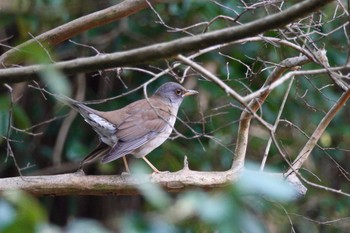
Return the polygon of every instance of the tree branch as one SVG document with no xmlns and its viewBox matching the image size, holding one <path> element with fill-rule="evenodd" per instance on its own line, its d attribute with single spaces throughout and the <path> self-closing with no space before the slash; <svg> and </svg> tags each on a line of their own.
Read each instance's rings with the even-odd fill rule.
<svg viewBox="0 0 350 233">
<path fill-rule="evenodd" d="M 186 168 L 175 173 L 166 173 L 147 175 L 139 175 L 135 176 L 131 175 L 103 175 L 95 176 L 91 175 L 87 176 L 81 173 L 74 173 L 46 176 L 29 176 L 6 178 L 0 179 L 0 192 L 7 190 L 20 189 L 38 196 L 45 195 L 104 195 L 108 194 L 125 195 L 134 195 L 139 194 L 138 187 L 143 184 L 151 182 L 159 185 L 167 191 L 178 192 L 188 187 L 194 186 L 208 189 L 216 187 L 224 186 L 232 182 L 236 181 L 240 172 L 237 170 L 230 170 L 222 172 L 207 172 L 193 171 Z"/>
<path fill-rule="evenodd" d="M 53 64 L 51 68 L 57 69 L 67 74 L 92 71 L 126 65 L 138 64 L 175 56 L 182 53 L 190 52 L 220 44 L 233 41 L 258 34 L 272 29 L 282 27 L 295 20 L 313 12 L 332 1 L 333 0 L 307 0 L 296 4 L 284 11 L 241 25 L 206 33 L 199 35 L 178 39 L 171 41 L 122 52 L 118 52 L 99 56 L 75 59 L 75 60 L 60 62 Z M 37 78 L 37 73 L 42 71 L 48 67 L 44 65 L 33 65 L 28 67 L 11 68 L 0 70 L 0 82 L 18 82 L 25 81 Z"/>
<path fill-rule="evenodd" d="M 140 195 L 139 187 L 145 184 L 150 183 L 158 185 L 168 192 L 179 192 L 187 188 L 193 187 L 202 188 L 206 190 L 226 186 L 236 182 L 241 174 L 241 169 L 231 169 L 227 171 L 217 172 L 212 172 L 192 171 L 186 167 L 177 172 L 170 173 L 135 175 L 111 175 L 87 176 L 82 173 L 74 173 L 45 176 L 27 176 L 7 178 L 0 179 L 0 193 L 9 190 L 20 189 L 37 196 L 50 195 L 64 196 L 69 195 Z M 288 176 L 287 180 L 301 196 L 305 194 L 307 190 L 296 176 Z M 266 173 L 269 175 L 285 179 L 281 173 Z M 256 172 L 258 177 L 261 172 Z"/>
<path fill-rule="evenodd" d="M 287 176 L 299 170 L 303 164 L 307 159 L 316 145 L 318 140 L 319 140 L 325 130 L 328 126 L 331 121 L 335 116 L 338 111 L 342 108 L 350 97 L 350 90 L 349 90 L 345 92 L 344 92 L 339 99 L 334 105 L 327 113 L 316 128 L 311 136 L 305 145 L 299 153 L 292 166 L 286 173 L 286 177 Z"/>
<path fill-rule="evenodd" d="M 263 93 L 262 91 L 258 98 L 254 99 L 248 104 L 248 108 L 243 111 L 240 118 L 238 131 L 237 136 L 235 152 L 235 158 L 232 167 L 242 166 L 244 164 L 248 143 L 250 124 L 253 116 L 250 111 L 257 112 L 273 89 L 267 88 Z M 266 80 L 265 83 L 261 89 L 268 87 L 281 77 L 284 72 L 289 69 L 293 68 L 293 67 L 302 65 L 310 61 L 308 57 L 304 56 L 297 56 L 299 57 L 288 58 L 282 61 L 274 70 L 269 76 Z"/>
<path fill-rule="evenodd" d="M 9 50 L 0 56 L 0 63 L 4 66 L 19 63 L 23 59 L 23 55 L 29 52 L 25 49 L 36 43 L 40 43 L 47 47 L 51 47 L 60 43 L 72 37 L 90 29 L 121 19 L 137 12 L 149 6 L 146 1 L 142 0 L 126 0 L 116 5 L 103 10 L 98 11 L 93 13 L 79 18 L 53 29 L 46 32 L 34 38 L 23 43 L 16 47 Z M 155 4 L 160 2 L 164 2 L 166 0 L 149 0 L 150 4 Z"/>
</svg>

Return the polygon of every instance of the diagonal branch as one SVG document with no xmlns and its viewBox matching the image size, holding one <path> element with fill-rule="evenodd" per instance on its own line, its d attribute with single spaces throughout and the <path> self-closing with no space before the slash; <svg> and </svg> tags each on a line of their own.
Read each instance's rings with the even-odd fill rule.
<svg viewBox="0 0 350 233">
<path fill-rule="evenodd" d="M 342 109 L 345 104 L 350 97 L 350 90 L 344 92 L 339 99 L 334 105 L 327 113 L 321 121 L 305 145 L 299 153 L 292 166 L 286 173 L 286 176 L 291 174 L 299 170 L 305 161 L 307 160 L 313 149 L 316 145 L 318 141 L 329 124 L 339 110 Z"/>
<path fill-rule="evenodd" d="M 244 166 L 244 164 L 248 143 L 250 124 L 253 117 L 251 111 L 257 112 L 273 89 L 266 88 L 266 91 L 262 92 L 258 98 L 254 99 L 248 104 L 248 108 L 243 111 L 241 115 L 240 120 L 237 136 L 235 154 L 235 158 L 232 167 Z M 298 57 L 288 58 L 282 61 L 274 70 L 269 76 L 265 82 L 264 86 L 261 88 L 268 87 L 281 77 L 285 71 L 294 67 L 302 65 L 310 61 L 308 57 L 304 56 L 300 56 Z"/>
<path fill-rule="evenodd" d="M 26 48 L 31 47 L 29 46 L 38 43 L 45 45 L 43 46 L 51 47 L 60 43 L 72 37 L 90 29 L 106 24 L 110 23 L 136 13 L 141 10 L 148 7 L 148 4 L 143 0 L 126 0 L 116 5 L 93 13 L 79 18 L 53 29 L 46 32 L 34 38 L 23 43 L 16 47 L 9 50 L 0 56 L 0 64 L 7 65 L 19 63 L 23 59 L 22 55 L 26 53 Z M 165 0 L 148 0 L 153 4 L 161 2 L 165 2 Z"/>
<path fill-rule="evenodd" d="M 61 62 L 51 65 L 51 68 L 57 69 L 67 74 L 92 71 L 121 66 L 138 64 L 166 58 L 172 57 L 182 53 L 191 52 L 212 46 L 237 40 L 262 33 L 269 30 L 282 27 L 318 9 L 333 0 L 306 0 L 292 6 L 288 9 L 278 13 L 241 25 L 206 33 L 199 35 L 177 39 L 170 42 L 161 43 L 127 51 L 114 53 L 93 57 L 81 58 L 69 61 Z M 25 81 L 37 78 L 37 73 L 48 67 L 44 65 L 34 65 L 26 67 L 11 68 L 0 70 L 0 82 L 18 82 Z"/>
</svg>

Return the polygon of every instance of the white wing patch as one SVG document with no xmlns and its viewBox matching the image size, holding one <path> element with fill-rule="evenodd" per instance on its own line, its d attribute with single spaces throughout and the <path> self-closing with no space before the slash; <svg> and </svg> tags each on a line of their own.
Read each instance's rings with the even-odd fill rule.
<svg viewBox="0 0 350 233">
<path fill-rule="evenodd" d="M 116 129 L 115 125 L 107 121 L 103 118 L 95 114 L 89 114 L 89 116 L 93 122 L 94 121 L 98 126 L 105 128 L 107 130 L 111 131 L 115 131 Z"/>
</svg>

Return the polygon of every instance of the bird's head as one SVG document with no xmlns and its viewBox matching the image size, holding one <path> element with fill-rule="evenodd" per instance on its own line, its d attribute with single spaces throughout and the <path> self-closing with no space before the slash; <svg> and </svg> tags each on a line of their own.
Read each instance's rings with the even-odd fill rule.
<svg viewBox="0 0 350 233">
<path fill-rule="evenodd" d="M 154 96 L 156 96 L 169 100 L 171 103 L 180 104 L 185 96 L 193 95 L 198 94 L 198 92 L 194 90 L 189 90 L 185 88 L 179 84 L 174 82 L 167 82 L 158 88 L 154 94 Z"/>
</svg>

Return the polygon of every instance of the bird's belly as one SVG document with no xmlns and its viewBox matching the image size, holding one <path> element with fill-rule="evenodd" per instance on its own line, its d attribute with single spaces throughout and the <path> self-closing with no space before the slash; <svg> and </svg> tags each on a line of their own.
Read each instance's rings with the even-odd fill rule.
<svg viewBox="0 0 350 233">
<path fill-rule="evenodd" d="M 173 129 L 174 123 L 175 125 L 176 117 L 174 116 L 172 116 L 169 121 L 169 123 L 164 131 L 156 136 L 156 137 L 140 147 L 133 151 L 132 154 L 134 156 L 137 158 L 141 158 L 145 156 L 152 151 L 158 147 L 166 141 L 170 135 Z"/>
</svg>

